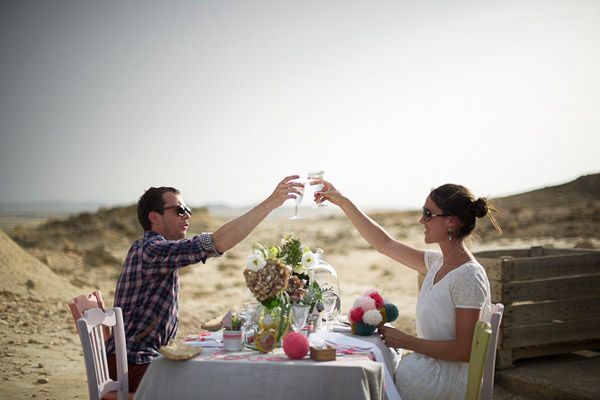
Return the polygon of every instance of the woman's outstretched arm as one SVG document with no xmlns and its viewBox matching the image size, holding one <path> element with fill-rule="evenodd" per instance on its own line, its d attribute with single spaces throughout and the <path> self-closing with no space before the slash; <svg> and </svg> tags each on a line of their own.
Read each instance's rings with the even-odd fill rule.
<svg viewBox="0 0 600 400">
<path fill-rule="evenodd" d="M 340 207 L 350 221 L 367 242 L 378 251 L 395 260 L 421 273 L 426 273 L 424 257 L 425 252 L 406 245 L 392 238 L 380 225 L 361 210 L 348 198 L 342 195 L 330 182 L 322 180 L 316 180 L 310 183 L 315 185 L 321 183 L 324 185 L 322 191 L 315 193 L 315 202 L 320 203 L 326 200 Z"/>
</svg>

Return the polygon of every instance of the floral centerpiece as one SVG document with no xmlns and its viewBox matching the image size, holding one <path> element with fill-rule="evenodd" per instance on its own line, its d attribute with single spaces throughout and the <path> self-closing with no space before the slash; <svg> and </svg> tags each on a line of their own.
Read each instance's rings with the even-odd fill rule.
<svg viewBox="0 0 600 400">
<path fill-rule="evenodd" d="M 310 311 L 319 306 L 321 299 L 321 288 L 310 276 L 310 270 L 318 261 L 321 252 L 313 252 L 309 247 L 302 245 L 301 241 L 292 235 L 286 235 L 281 239 L 280 244 L 266 246 L 257 242 L 253 246 L 253 253 L 249 256 L 244 274 L 247 286 L 258 301 L 263 305 L 255 345 L 260 351 L 269 352 L 279 343 L 289 326 L 289 313 L 291 305 L 299 303 L 310 305 Z"/>
<path fill-rule="evenodd" d="M 349 319 L 351 323 L 352 333 L 357 335 L 368 336 L 372 334 L 378 327 L 382 326 L 387 322 L 391 322 L 397 319 L 398 315 L 398 310 L 395 305 L 385 301 L 378 291 L 374 289 L 370 289 L 364 293 L 364 295 L 356 299 L 349 313 Z"/>
</svg>

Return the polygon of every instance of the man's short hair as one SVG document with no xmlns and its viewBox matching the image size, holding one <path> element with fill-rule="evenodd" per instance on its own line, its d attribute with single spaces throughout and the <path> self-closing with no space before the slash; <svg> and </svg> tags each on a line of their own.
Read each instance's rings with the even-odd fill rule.
<svg viewBox="0 0 600 400">
<path fill-rule="evenodd" d="M 178 190 L 172 187 L 151 187 L 145 191 L 143 195 L 139 199 L 137 206 L 138 219 L 145 232 L 152 229 L 152 224 L 149 218 L 149 213 L 153 211 L 158 212 L 162 214 L 164 211 L 164 205 L 163 193 L 170 192 L 177 194 L 181 193 Z"/>
</svg>

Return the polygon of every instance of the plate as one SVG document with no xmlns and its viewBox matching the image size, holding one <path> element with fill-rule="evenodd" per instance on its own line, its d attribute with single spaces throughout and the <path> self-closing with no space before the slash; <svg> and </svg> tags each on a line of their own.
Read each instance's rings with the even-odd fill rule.
<svg viewBox="0 0 600 400">
<path fill-rule="evenodd" d="M 165 346 L 161 347 L 158 352 L 168 359 L 173 360 L 181 361 L 190 359 L 202 352 L 202 347 L 196 346 L 189 346 L 179 342 L 172 342 Z"/>
</svg>

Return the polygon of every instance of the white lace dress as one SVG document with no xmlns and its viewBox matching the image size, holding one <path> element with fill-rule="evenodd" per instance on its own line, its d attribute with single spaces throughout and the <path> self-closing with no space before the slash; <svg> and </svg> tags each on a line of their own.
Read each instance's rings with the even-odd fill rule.
<svg viewBox="0 0 600 400">
<path fill-rule="evenodd" d="M 488 311 L 490 303 L 490 291 L 488 278 L 482 266 L 476 262 L 468 262 L 450 272 L 434 285 L 433 280 L 443 261 L 442 253 L 433 251 L 425 251 L 425 261 L 428 271 L 423 283 L 416 306 L 416 320 L 417 336 L 424 339 L 445 341 L 455 339 L 455 308 L 476 308 Z M 402 359 L 395 372 L 396 385 L 403 400 L 424 399 L 456 399 L 465 400 L 468 371 L 468 363 L 442 361 L 417 353 L 412 353 Z"/>
</svg>

